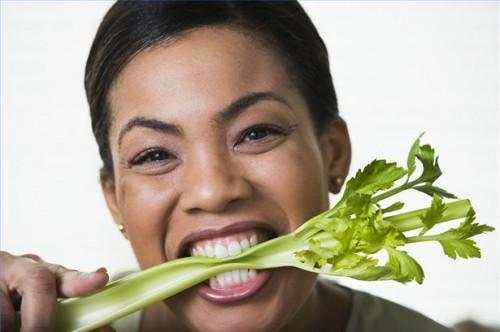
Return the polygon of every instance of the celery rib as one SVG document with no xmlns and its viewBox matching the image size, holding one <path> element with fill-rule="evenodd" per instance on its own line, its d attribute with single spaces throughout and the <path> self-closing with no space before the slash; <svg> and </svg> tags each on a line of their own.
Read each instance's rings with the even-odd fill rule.
<svg viewBox="0 0 500 332">
<path fill-rule="evenodd" d="M 405 232 L 418 229 L 424 226 L 422 223 L 421 218 L 427 210 L 426 208 L 403 213 L 401 213 L 393 216 L 385 217 L 385 220 L 392 222 L 399 231 Z M 446 203 L 446 208 L 444 212 L 442 217 L 438 223 L 444 222 L 457 219 L 464 218 L 472 206 L 469 199 L 462 199 L 454 202 Z"/>
<path fill-rule="evenodd" d="M 126 277 L 110 284 L 97 293 L 83 297 L 61 300 L 58 305 L 55 331 L 88 331 L 98 328 L 133 312 L 165 299 L 221 273 L 237 269 L 265 269 L 289 266 L 316 273 L 366 280 L 395 280 L 403 283 L 413 281 L 420 283 L 424 280 L 423 270 L 417 261 L 400 248 L 409 243 L 439 241 L 446 255 L 454 259 L 458 256 L 464 258 L 480 257 L 480 251 L 471 237 L 494 230 L 491 226 L 475 224 L 475 214 L 469 200 L 465 199 L 444 203 L 443 198 L 457 198 L 444 190 L 432 184 L 441 174 L 433 148 L 428 145 L 420 145 L 420 136 L 412 146 L 408 156 L 406 169 L 384 160 L 374 160 L 347 182 L 343 196 L 333 208 L 314 217 L 289 234 L 261 243 L 236 256 L 222 259 L 203 257 L 189 257 L 170 261 Z M 409 189 L 415 189 L 433 197 L 429 207 L 388 216 L 385 214 L 402 208 L 404 203 L 398 202 L 384 209 L 380 204 L 382 200 Z M 424 235 L 437 224 L 457 219 L 465 219 L 459 226 L 438 234 Z M 422 163 L 422 174 L 415 180 L 409 181 L 416 168 L 415 163 L 417 159 Z M 388 259 L 383 266 L 374 255 L 382 250 L 386 252 Z M 419 235 L 407 237 L 404 233 L 421 229 Z M 406 175 L 406 182 L 399 186 L 393 186 Z"/>
</svg>

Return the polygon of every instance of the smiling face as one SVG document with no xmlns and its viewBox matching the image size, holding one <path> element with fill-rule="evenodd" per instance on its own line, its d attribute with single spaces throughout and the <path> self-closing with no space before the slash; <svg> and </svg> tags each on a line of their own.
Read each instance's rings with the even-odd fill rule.
<svg viewBox="0 0 500 332">
<path fill-rule="evenodd" d="M 109 139 L 113 156 L 114 180 L 104 179 L 103 188 L 108 205 L 116 222 L 123 225 L 142 269 L 189 254 L 225 256 L 234 254 L 269 237 L 288 233 L 316 214 L 328 208 L 329 183 L 333 176 L 345 177 L 349 164 L 348 138 L 342 120 L 335 120 L 327 134 L 317 136 L 305 101 L 288 77 L 285 67 L 277 54 L 237 30 L 221 27 L 194 29 L 176 40 L 146 50 L 133 58 L 117 79 L 109 96 L 112 120 Z M 184 324 L 192 329 L 208 331 L 255 330 L 277 330 L 303 311 L 303 304 L 308 301 L 316 279 L 315 275 L 294 269 L 283 268 L 266 272 L 236 271 L 212 278 L 210 282 L 192 288 L 166 301 L 169 310 Z"/>
</svg>

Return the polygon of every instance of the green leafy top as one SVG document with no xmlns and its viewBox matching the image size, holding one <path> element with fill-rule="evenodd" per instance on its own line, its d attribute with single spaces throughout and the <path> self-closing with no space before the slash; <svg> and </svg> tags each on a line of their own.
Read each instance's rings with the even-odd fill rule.
<svg viewBox="0 0 500 332">
<path fill-rule="evenodd" d="M 467 200 L 459 201 L 460 205 L 454 205 L 455 209 L 466 205 L 469 210 L 467 217 L 460 226 L 439 234 L 426 235 L 436 224 L 452 219 L 453 211 L 447 211 L 448 206 L 442 198 L 456 198 L 456 196 L 433 184 L 442 174 L 434 149 L 429 145 L 420 145 L 421 134 L 413 144 L 408 155 L 406 169 L 386 160 L 374 160 L 363 169 L 357 171 L 355 177 L 348 181 L 343 195 L 335 207 L 305 223 L 295 233 L 296 237 L 308 243 L 307 249 L 295 252 L 300 261 L 313 269 L 328 269 L 332 274 L 346 276 L 364 280 L 393 279 L 404 283 L 414 280 L 421 284 L 424 278 L 424 273 L 419 263 L 406 252 L 398 248 L 409 243 L 428 241 L 439 241 L 446 255 L 452 258 L 459 256 L 465 258 L 480 256 L 479 249 L 470 237 L 483 233 L 493 231 L 492 227 L 475 223 L 474 211 Z M 400 209 L 405 205 L 401 202 L 396 202 L 385 207 L 381 206 L 382 201 L 408 189 L 414 189 L 432 197 L 430 207 L 413 216 L 406 216 L 413 223 L 409 229 L 422 229 L 417 236 L 407 237 L 386 214 Z M 387 259 L 384 265 L 373 255 L 381 251 L 385 252 Z M 422 171 L 418 177 L 413 177 L 417 169 L 417 159 L 421 165 Z M 395 184 L 406 175 L 406 181 L 399 185 Z"/>
<path fill-rule="evenodd" d="M 334 207 L 309 220 L 292 233 L 283 235 L 252 247 L 238 255 L 221 259 L 209 257 L 186 257 L 164 263 L 111 283 L 99 292 L 84 297 L 68 299 L 58 302 L 55 331 L 89 331 L 108 324 L 112 321 L 178 293 L 217 274 L 242 268 L 263 269 L 290 266 L 318 273 L 356 278 L 363 280 L 396 280 L 404 283 L 412 281 L 423 283 L 424 271 L 417 261 L 401 248 L 411 243 L 437 240 L 447 256 L 454 259 L 480 257 L 479 249 L 471 238 L 482 233 L 494 231 L 492 227 L 475 223 L 475 213 L 467 199 L 444 203 L 444 198 L 456 198 L 456 196 L 433 184 L 442 175 L 432 146 L 420 144 L 421 134 L 412 146 L 408 155 L 406 169 L 384 160 L 374 160 L 347 183 L 343 196 Z M 404 205 L 401 201 L 385 204 L 384 200 L 410 188 L 433 197 L 428 208 L 407 212 L 400 212 Z M 427 234 L 436 229 L 436 224 L 458 219 L 465 219 L 459 226 L 436 234 Z M 418 177 L 414 177 L 419 161 L 422 171 Z M 386 255 L 385 262 L 380 262 L 379 252 Z"/>
</svg>

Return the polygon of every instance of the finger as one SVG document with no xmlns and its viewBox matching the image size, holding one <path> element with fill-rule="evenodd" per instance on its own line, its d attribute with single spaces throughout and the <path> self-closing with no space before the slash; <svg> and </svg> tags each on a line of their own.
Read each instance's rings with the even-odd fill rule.
<svg viewBox="0 0 500 332">
<path fill-rule="evenodd" d="M 41 263 L 51 271 L 56 277 L 58 295 L 61 297 L 73 297 L 87 295 L 105 286 L 109 280 L 109 276 L 106 269 L 102 267 L 92 272 L 82 272 L 64 267 L 64 266 L 47 262 L 38 256 L 33 254 L 26 254 L 21 257 Z"/>
<path fill-rule="evenodd" d="M 2 291 L 0 291 L 0 322 L 2 330 L 8 332 L 14 331 L 15 325 L 15 318 L 16 320 L 15 311 L 13 305 L 12 305 L 10 297 Z"/>
<path fill-rule="evenodd" d="M 54 275 L 47 269 L 39 264 L 34 264 L 25 270 L 25 274 L 19 279 L 15 281 L 16 289 L 22 298 L 21 307 L 21 331 L 51 331 L 53 319 L 55 315 L 56 305 L 57 299 L 56 282 Z"/>
<path fill-rule="evenodd" d="M 57 284 L 58 293 L 60 297 L 73 297 L 87 295 L 96 291 L 106 285 L 109 280 L 109 277 L 105 268 L 100 268 L 92 272 L 82 272 L 67 268 L 61 265 L 41 261 L 44 266 L 55 275 Z"/>
<path fill-rule="evenodd" d="M 22 257 L 27 258 L 37 262 L 43 262 L 43 261 L 38 255 L 32 254 L 24 254 L 19 257 Z"/>
<path fill-rule="evenodd" d="M 106 269 L 100 268 L 92 272 L 81 272 L 72 270 L 68 270 L 63 267 L 57 266 L 48 266 L 54 272 L 57 277 L 59 294 L 64 297 L 73 297 L 86 295 L 92 293 L 106 285 L 109 279 Z"/>
</svg>

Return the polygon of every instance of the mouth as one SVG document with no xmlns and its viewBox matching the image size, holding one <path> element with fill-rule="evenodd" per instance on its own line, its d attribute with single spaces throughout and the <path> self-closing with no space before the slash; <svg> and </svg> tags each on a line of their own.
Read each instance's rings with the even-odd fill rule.
<svg viewBox="0 0 500 332">
<path fill-rule="evenodd" d="M 277 236 L 277 233 L 272 230 L 266 224 L 265 226 L 253 223 L 239 223 L 228 226 L 218 231 L 204 231 L 188 236 L 181 246 L 183 256 L 203 256 L 221 258 L 236 256 L 254 246 Z M 197 288 L 198 293 L 201 297 L 210 302 L 221 303 L 231 303 L 244 300 L 258 293 L 270 279 L 273 271 L 267 270 L 240 269 L 221 273 L 198 285 Z"/>
</svg>

